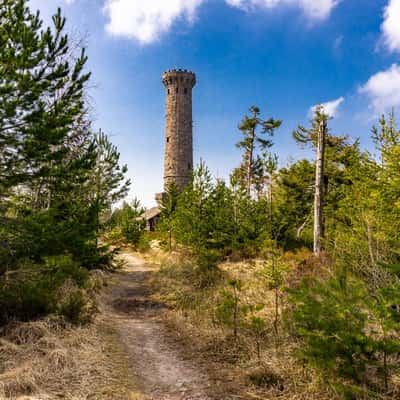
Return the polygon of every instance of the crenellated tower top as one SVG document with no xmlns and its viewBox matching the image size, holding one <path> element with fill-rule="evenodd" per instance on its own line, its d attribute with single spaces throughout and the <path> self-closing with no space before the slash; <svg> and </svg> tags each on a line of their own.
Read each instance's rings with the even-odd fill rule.
<svg viewBox="0 0 400 400">
<path fill-rule="evenodd" d="M 166 88 L 172 86 L 183 86 L 187 87 L 191 89 L 196 85 L 196 75 L 191 71 L 184 69 L 174 69 L 164 72 L 162 78 L 163 83 Z"/>
</svg>

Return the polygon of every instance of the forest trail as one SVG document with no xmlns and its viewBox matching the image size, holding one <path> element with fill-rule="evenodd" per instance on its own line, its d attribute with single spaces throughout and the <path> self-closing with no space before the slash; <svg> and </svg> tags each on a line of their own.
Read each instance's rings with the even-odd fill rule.
<svg viewBox="0 0 400 400">
<path fill-rule="evenodd" d="M 240 398 L 239 396 L 229 397 L 221 396 L 221 392 L 216 398 L 215 385 L 189 350 L 185 353 L 185 348 L 179 345 L 177 335 L 166 328 L 163 322 L 163 315 L 166 309 L 164 304 L 151 300 L 152 288 L 150 283 L 152 276 L 158 272 L 157 267 L 147 263 L 137 256 L 124 252 L 121 257 L 125 264 L 119 276 L 119 283 L 112 288 L 106 298 L 103 310 L 104 316 L 117 332 L 123 345 L 126 350 L 134 381 L 138 384 L 144 400 L 194 400 L 229 399 Z"/>
</svg>

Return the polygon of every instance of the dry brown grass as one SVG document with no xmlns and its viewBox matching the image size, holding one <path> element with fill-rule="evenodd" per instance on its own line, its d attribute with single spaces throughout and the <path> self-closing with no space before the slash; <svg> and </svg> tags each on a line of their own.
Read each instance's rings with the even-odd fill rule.
<svg viewBox="0 0 400 400">
<path fill-rule="evenodd" d="M 204 364 L 209 364 L 209 372 L 213 379 L 225 379 L 230 376 L 240 387 L 241 398 L 251 399 L 320 400 L 333 400 L 337 398 L 333 392 L 322 384 L 317 374 L 301 365 L 293 355 L 297 344 L 280 327 L 278 339 L 273 330 L 274 293 L 267 286 L 260 273 L 265 262 L 260 260 L 233 262 L 227 262 L 220 265 L 224 278 L 211 287 L 194 290 L 195 279 L 190 260 L 174 255 L 166 261 L 159 257 L 165 263 L 161 268 L 159 287 L 162 299 L 174 307 L 168 313 L 168 325 L 178 332 L 203 359 Z M 215 322 L 214 311 L 222 289 L 229 287 L 226 282 L 232 278 L 241 280 L 243 287 L 240 296 L 243 304 L 262 304 L 266 305 L 259 313 L 267 322 L 267 328 L 261 340 L 261 359 L 258 358 L 254 337 L 244 328 L 240 329 L 238 341 L 234 341 L 230 330 Z M 288 275 L 294 271 L 289 269 Z"/>
<path fill-rule="evenodd" d="M 123 350 L 118 343 L 111 328 L 107 326 L 106 322 L 99 319 L 92 325 L 88 327 L 76 327 L 66 326 L 62 321 L 54 319 L 48 319 L 40 321 L 23 323 L 12 323 L 0 331 L 0 399 L 38 399 L 43 400 L 60 398 L 73 400 L 96 399 L 140 399 L 140 397 L 130 397 L 131 391 L 127 362 L 124 358 Z"/>
<path fill-rule="evenodd" d="M 331 400 L 343 398 L 335 389 L 333 385 L 328 385 L 316 371 L 303 365 L 294 355 L 301 345 L 285 329 L 283 322 L 279 323 L 277 336 L 273 328 L 275 292 L 270 289 L 262 273 L 266 261 L 257 260 L 226 262 L 219 266 L 224 278 L 209 288 L 197 288 L 195 282 L 193 261 L 186 257 L 180 258 L 175 253 L 171 258 L 158 256 L 162 263 L 158 286 L 162 300 L 171 305 L 171 309 L 168 313 L 168 324 L 175 330 L 204 358 L 205 363 L 209 362 L 211 375 L 233 374 L 236 381 L 240 383 L 246 399 Z M 227 282 L 232 279 L 239 279 L 242 283 L 242 289 L 239 295 L 242 304 L 264 304 L 263 309 L 256 314 L 264 319 L 267 327 L 262 337 L 258 338 L 261 343 L 261 358 L 258 357 L 254 333 L 242 326 L 239 330 L 239 338 L 235 343 L 232 339 L 232 330 L 222 326 L 215 319 L 214 311 L 221 298 L 221 288 L 229 289 Z M 295 288 L 303 278 L 309 275 L 323 277 L 330 273 L 332 261 L 327 257 L 321 260 L 314 259 L 308 250 L 294 253 L 286 253 L 279 259 L 285 264 L 284 281 L 282 286 Z M 392 380 L 393 391 L 389 394 L 373 395 L 367 398 L 391 399 L 398 398 L 399 375 L 395 374 Z M 281 318 L 283 309 L 288 306 L 285 291 L 281 290 L 279 296 L 280 305 L 279 312 Z"/>
</svg>

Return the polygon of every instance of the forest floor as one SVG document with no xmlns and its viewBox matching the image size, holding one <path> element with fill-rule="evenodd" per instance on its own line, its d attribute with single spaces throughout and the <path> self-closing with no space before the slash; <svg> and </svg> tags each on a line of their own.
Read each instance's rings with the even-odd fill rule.
<svg viewBox="0 0 400 400">
<path fill-rule="evenodd" d="M 168 327 L 165 318 L 167 307 L 164 303 L 157 301 L 154 291 L 156 286 L 152 284 L 158 272 L 158 267 L 129 252 L 123 252 L 120 256 L 124 264 L 123 269 L 118 274 L 117 283 L 111 286 L 103 298 L 101 309 L 102 316 L 107 323 L 115 329 L 125 349 L 130 369 L 133 375 L 132 380 L 136 385 L 137 391 L 130 394 L 130 399 L 173 400 L 207 400 L 216 399 L 221 400 L 249 398 L 240 396 L 240 389 L 235 382 L 234 378 L 224 374 L 219 365 L 214 365 L 197 352 L 195 346 L 191 346 L 187 339 L 180 336 L 178 332 Z"/>
</svg>

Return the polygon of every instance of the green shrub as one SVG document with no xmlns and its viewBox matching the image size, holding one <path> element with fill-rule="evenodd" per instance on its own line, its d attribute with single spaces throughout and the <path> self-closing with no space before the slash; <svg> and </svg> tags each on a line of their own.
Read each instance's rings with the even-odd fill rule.
<svg viewBox="0 0 400 400">
<path fill-rule="evenodd" d="M 229 289 L 223 289 L 220 294 L 220 300 L 216 308 L 215 313 L 216 318 L 219 323 L 231 329 L 232 329 L 233 338 L 237 339 L 239 332 L 239 328 L 242 323 L 242 320 L 246 312 L 247 308 L 240 303 L 242 303 L 241 296 L 242 289 L 242 285 L 241 281 L 236 279 L 229 282 Z"/>
<path fill-rule="evenodd" d="M 197 261 L 200 268 L 200 269 L 205 270 L 215 269 L 217 265 L 222 259 L 221 253 L 217 250 L 213 249 L 209 249 L 204 247 L 197 251 Z"/>
<path fill-rule="evenodd" d="M 113 243 L 118 242 L 123 239 L 123 236 L 120 228 L 119 227 L 115 227 L 108 232 L 106 234 L 106 238 L 108 242 Z"/>
<path fill-rule="evenodd" d="M 321 371 L 328 380 L 341 387 L 346 398 L 366 398 L 356 393 L 363 392 L 365 387 L 387 392 L 389 388 L 391 372 L 396 368 L 396 355 L 400 350 L 400 340 L 398 336 L 400 325 L 397 312 L 393 312 L 392 304 L 398 304 L 400 299 L 399 284 L 378 290 L 372 297 L 363 281 L 340 270 L 326 280 L 309 279 L 304 281 L 300 287 L 289 292 L 289 301 L 292 308 L 287 316 L 289 324 L 295 334 L 302 339 L 301 348 L 298 353 L 299 357 Z M 344 384 L 344 380 L 349 384 Z"/>
<path fill-rule="evenodd" d="M 54 311 L 55 293 L 47 288 L 42 282 L 35 282 L 31 281 L 23 282 L 16 282 L 10 283 L 2 281 L 0 284 L 0 324 L 3 324 L 12 318 L 14 318 L 25 321 L 45 315 Z"/>
<path fill-rule="evenodd" d="M 89 279 L 89 274 L 87 270 L 81 267 L 68 256 L 48 257 L 43 264 L 24 263 L 0 279 L 0 324 L 4 324 L 11 319 L 26 321 L 38 318 L 52 313 L 65 314 L 68 319 L 75 323 L 81 316 L 86 320 L 84 316 L 90 308 L 86 309 L 89 303 L 90 294 Z"/>
<path fill-rule="evenodd" d="M 138 251 L 144 252 L 150 250 L 151 246 L 151 238 L 148 232 L 143 232 L 140 237 L 136 247 Z"/>
<path fill-rule="evenodd" d="M 84 290 L 79 290 L 79 289 L 70 292 L 61 302 L 58 309 L 58 313 L 65 317 L 66 320 L 74 324 L 85 324 L 91 322 L 94 315 L 97 309 L 93 300 Z"/>
</svg>

